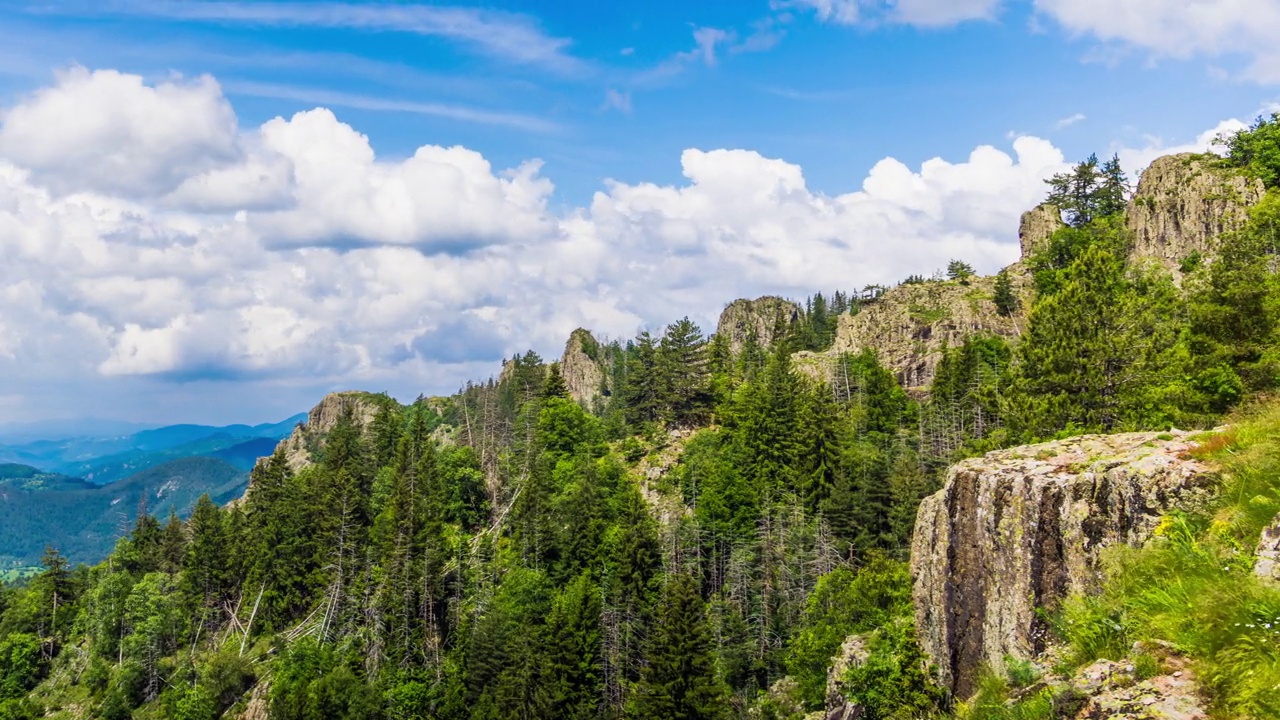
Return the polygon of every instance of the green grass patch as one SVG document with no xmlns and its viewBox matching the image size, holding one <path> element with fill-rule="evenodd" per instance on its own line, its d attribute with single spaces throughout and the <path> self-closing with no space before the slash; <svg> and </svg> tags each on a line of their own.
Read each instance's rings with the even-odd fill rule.
<svg viewBox="0 0 1280 720">
<path fill-rule="evenodd" d="M 1271 401 L 1242 412 L 1230 430 L 1206 435 L 1189 455 L 1219 465 L 1223 478 L 1217 502 L 1200 513 L 1173 513 L 1162 520 L 1151 542 L 1141 549 L 1117 548 L 1104 558 L 1106 579 L 1101 595 L 1072 597 L 1065 605 L 1058 622 L 1059 632 L 1071 644 L 1074 662 L 1081 665 L 1100 658 L 1119 660 L 1128 656 L 1136 641 L 1164 641 L 1191 658 L 1214 713 L 1223 717 L 1280 717 L 1280 586 L 1257 578 L 1252 574 L 1253 554 L 1261 531 L 1280 511 L 1280 402 Z"/>
</svg>

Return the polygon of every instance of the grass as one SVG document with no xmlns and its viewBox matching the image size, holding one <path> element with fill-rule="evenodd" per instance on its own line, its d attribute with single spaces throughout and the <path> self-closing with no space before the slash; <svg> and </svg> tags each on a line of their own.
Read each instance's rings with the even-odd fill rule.
<svg viewBox="0 0 1280 720">
<path fill-rule="evenodd" d="M 1058 621 L 1059 632 L 1071 645 L 1074 663 L 1082 665 L 1099 658 L 1118 660 L 1128 657 L 1136 641 L 1164 641 L 1191 659 L 1215 717 L 1280 717 L 1280 586 L 1257 578 L 1252 574 L 1253 555 L 1261 530 L 1280 513 L 1280 401 L 1261 402 L 1237 416 L 1230 430 L 1205 436 L 1189 455 L 1220 466 L 1223 478 L 1217 501 L 1203 512 L 1170 514 L 1161 521 L 1154 539 L 1141 549 L 1117 548 L 1105 558 L 1106 580 L 1099 596 L 1070 598 Z"/>
</svg>

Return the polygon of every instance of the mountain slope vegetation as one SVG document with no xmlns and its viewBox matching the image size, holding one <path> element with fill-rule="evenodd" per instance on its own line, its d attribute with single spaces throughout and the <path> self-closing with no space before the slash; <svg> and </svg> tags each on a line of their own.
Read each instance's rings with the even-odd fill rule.
<svg viewBox="0 0 1280 720">
<path fill-rule="evenodd" d="M 560 367 L 530 352 L 509 360 L 499 378 L 468 385 L 454 396 L 401 405 L 388 398 L 347 398 L 300 462 L 280 449 L 255 467 L 245 501 L 226 508 L 202 497 L 186 522 L 133 513 L 130 530 L 102 564 L 72 568 L 55 549 L 43 554 L 43 573 L 0 599 L 0 718 L 274 718 L 467 718 L 793 719 L 847 700 L 861 717 L 1054 717 L 1054 704 L 1012 705 L 1007 685 L 995 702 L 948 697 L 930 674 L 916 642 L 906 555 L 918 505 L 953 461 L 991 449 L 1086 432 L 1215 426 L 1242 402 L 1276 389 L 1280 293 L 1274 260 L 1280 241 L 1280 198 L 1270 173 L 1279 115 L 1227 140 L 1223 172 L 1256 174 L 1271 185 L 1245 225 L 1177 277 L 1132 255 L 1125 223 L 1127 180 L 1117 165 L 1088 160 L 1050 185 L 1066 224 L 1019 266 L 1035 290 L 1019 339 L 974 334 L 944 352 L 927 395 L 908 394 L 870 346 L 843 353 L 819 379 L 796 371 L 791 354 L 833 342 L 827 303 L 811 300 L 764 344 L 748 335 L 737 349 L 684 318 L 631 341 L 595 348 L 611 389 L 592 413 L 572 400 Z M 1275 644 L 1254 646 L 1193 636 L 1198 623 L 1224 623 L 1189 596 L 1157 607 L 1134 600 L 1145 576 L 1190 583 L 1211 567 L 1142 555 L 1117 565 L 1102 596 L 1071 607 L 1083 627 L 1119 629 L 1112 645 L 1061 630 L 1082 663 L 1137 638 L 1174 642 L 1203 665 L 1209 704 L 1221 717 L 1268 717 L 1265 682 L 1227 678 L 1234 669 L 1273 661 Z M 1244 549 L 1275 504 L 1275 485 L 1244 483 L 1216 515 L 1190 520 L 1189 548 L 1212 532 Z M 831 696 L 833 662 L 856 645 L 862 649 Z M 1273 422 L 1248 435 L 1253 443 L 1274 447 Z M 915 282 L 970 283 L 958 264 L 950 278 Z"/>
</svg>

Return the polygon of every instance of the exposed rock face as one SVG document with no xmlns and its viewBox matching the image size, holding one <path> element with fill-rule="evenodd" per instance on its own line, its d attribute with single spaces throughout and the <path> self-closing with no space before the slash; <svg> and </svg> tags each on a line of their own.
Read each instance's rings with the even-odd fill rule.
<svg viewBox="0 0 1280 720">
<path fill-rule="evenodd" d="M 1047 203 L 1043 203 L 1022 215 L 1019 228 L 1019 237 L 1021 252 L 1021 258 L 1025 260 L 1033 253 L 1043 247 L 1053 233 L 1065 226 L 1061 216 L 1061 210 L 1056 206 Z"/>
<path fill-rule="evenodd" d="M 722 312 L 717 325 L 716 334 L 727 338 L 731 349 L 734 353 L 739 352 L 752 334 L 761 346 L 769 346 L 774 340 L 775 331 L 780 328 L 786 328 L 791 322 L 799 317 L 800 309 L 798 305 L 785 299 L 771 296 L 767 296 L 752 300 L 740 299 L 733 302 Z"/>
<path fill-rule="evenodd" d="M 931 383 L 944 346 L 957 347 L 968 337 L 982 332 L 1011 337 L 1019 335 L 1021 317 L 1000 317 L 993 301 L 995 277 L 972 277 L 967 284 L 938 281 L 901 285 L 889 290 L 855 315 L 840 316 L 835 342 L 831 350 L 821 355 L 806 353 L 795 356 L 797 368 L 812 375 L 826 374 L 831 364 L 842 354 L 859 352 L 866 348 L 875 348 L 882 363 L 895 373 L 900 383 L 908 389 L 925 387 Z M 1022 307 L 1029 305 L 1029 297 L 1023 297 Z M 1014 277 L 1015 287 L 1023 281 Z"/>
<path fill-rule="evenodd" d="M 845 691 L 844 677 L 850 669 L 865 664 L 869 658 L 868 637 L 864 635 L 854 635 L 847 638 L 836 655 L 827 676 L 824 720 L 856 720 L 864 714 L 865 708 L 849 700 Z"/>
<path fill-rule="evenodd" d="M 944 488 L 920 506 L 911 552 L 916 620 L 922 647 L 941 671 L 943 682 L 962 698 L 971 693 L 983 662 L 1000 668 L 1006 655 L 1028 660 L 1044 650 L 1048 628 L 1036 609 L 1053 609 L 1068 593 L 1095 590 L 1100 580 L 1099 551 L 1120 543 L 1138 546 L 1150 538 L 1162 514 L 1172 509 L 1196 507 L 1209 499 L 1214 478 L 1210 468 L 1183 455 L 1192 445 L 1183 431 L 1169 434 L 1141 433 L 1083 437 L 995 452 L 957 464 L 949 472 Z"/>
<path fill-rule="evenodd" d="M 372 394 L 361 392 L 340 392 L 329 394 L 309 412 L 307 421 L 299 425 L 289 437 L 282 441 L 278 449 L 283 448 L 291 469 L 297 471 L 315 461 L 313 453 L 319 450 L 325 438 L 345 412 L 350 409 L 355 423 L 362 429 L 367 428 L 379 412 L 379 405 Z"/>
<path fill-rule="evenodd" d="M 1256 557 L 1254 571 L 1257 576 L 1266 579 L 1280 582 L 1280 515 L 1277 516 L 1270 525 L 1263 531 L 1254 557 Z"/>
<path fill-rule="evenodd" d="M 594 410 L 601 400 L 610 389 L 607 384 L 609 375 L 600 359 L 601 348 L 599 342 L 586 330 L 581 328 L 574 331 L 567 342 L 560 364 L 560 370 L 572 398 L 588 410 Z"/>
<path fill-rule="evenodd" d="M 1192 154 L 1162 156 L 1154 161 L 1143 174 L 1127 211 L 1127 222 L 1133 238 L 1132 258 L 1150 258 L 1175 272 L 1183 260 L 1194 253 L 1209 257 L 1216 252 L 1220 234 L 1240 228 L 1248 218 L 1248 208 L 1260 200 L 1266 191 L 1261 180 L 1250 179 L 1226 169 L 1214 167 L 1212 159 Z"/>
<path fill-rule="evenodd" d="M 270 683 L 265 681 L 259 683 L 253 688 L 244 711 L 238 716 L 238 720 L 269 720 Z"/>
</svg>

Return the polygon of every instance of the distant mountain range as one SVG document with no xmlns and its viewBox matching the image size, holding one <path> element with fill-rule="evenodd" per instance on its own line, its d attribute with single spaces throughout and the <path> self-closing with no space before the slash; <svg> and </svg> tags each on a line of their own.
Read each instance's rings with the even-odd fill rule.
<svg viewBox="0 0 1280 720">
<path fill-rule="evenodd" d="M 307 416 L 302 413 L 276 424 L 222 426 L 180 425 L 138 430 L 120 435 L 86 435 L 49 439 L 31 438 L 31 426 L 25 426 L 19 433 L 0 436 L 0 571 L 36 565 L 46 545 L 57 547 L 74 562 L 96 563 L 102 559 L 143 509 L 162 518 L 173 512 L 184 517 L 204 493 L 220 504 L 240 497 L 248 483 L 249 472 L 259 457 L 265 456 Z"/>
<path fill-rule="evenodd" d="M 296 424 L 306 419 L 305 414 L 300 414 L 281 422 L 254 426 L 232 425 L 219 427 L 187 424 L 141 430 L 122 435 L 92 435 L 43 439 L 28 439 L 27 429 L 19 437 L 21 442 L 13 442 L 0 434 L 0 463 L 13 463 L 32 466 L 46 472 L 81 478 L 98 485 L 105 485 L 173 459 L 202 456 L 219 457 L 242 469 L 250 469 L 256 456 L 249 458 L 247 454 L 265 446 L 266 441 L 277 442 L 291 433 Z M 252 443 L 243 450 L 233 449 L 247 443 Z"/>
</svg>

